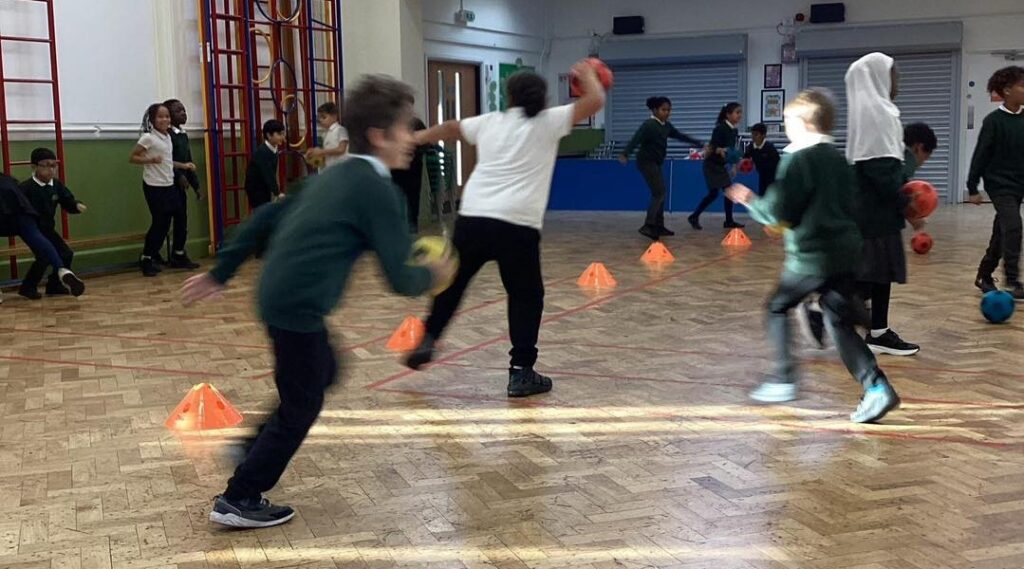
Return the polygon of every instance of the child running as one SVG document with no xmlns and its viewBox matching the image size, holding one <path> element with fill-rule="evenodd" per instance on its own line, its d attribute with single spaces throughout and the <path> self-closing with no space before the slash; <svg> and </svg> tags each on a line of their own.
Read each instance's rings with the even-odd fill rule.
<svg viewBox="0 0 1024 569">
<path fill-rule="evenodd" d="M 735 172 L 731 172 L 728 165 L 730 152 L 735 152 L 739 138 L 738 127 L 743 116 L 743 108 L 740 103 L 732 102 L 722 107 L 718 115 L 708 151 L 703 162 L 703 170 L 708 192 L 688 219 L 692 229 L 703 230 L 698 217 L 717 199 L 720 191 L 730 186 Z M 733 202 L 725 198 L 724 206 L 726 219 L 723 227 L 728 229 L 745 227 L 733 219 Z"/>
<path fill-rule="evenodd" d="M 420 133 L 416 143 L 423 144 L 460 137 L 467 143 L 477 145 L 479 160 L 464 189 L 459 216 L 455 223 L 453 243 L 461 261 L 453 286 L 434 299 L 423 342 L 407 357 L 406 365 L 415 370 L 433 360 L 435 345 L 456 311 L 471 280 L 488 261 L 496 260 L 508 299 L 508 319 L 512 347 L 507 393 L 509 397 L 523 397 L 551 391 L 553 381 L 533 370 L 538 356 L 537 343 L 543 309 L 544 293 L 540 254 L 541 229 L 548 201 L 559 140 L 571 133 L 573 124 L 591 116 L 605 106 L 605 92 L 593 68 L 582 61 L 572 68 L 581 83 L 582 95 L 574 104 L 546 109 L 547 86 L 543 78 L 531 72 L 519 72 L 508 80 L 509 109 L 459 121 L 448 121 Z"/>
<path fill-rule="evenodd" d="M 260 317 L 267 326 L 275 356 L 275 381 L 280 399 L 279 406 L 263 426 L 222 494 L 215 498 L 210 520 L 226 526 L 252 528 L 276 526 L 291 520 L 295 513 L 291 507 L 271 504 L 262 494 L 274 487 L 320 413 L 327 389 L 335 382 L 338 366 L 325 319 L 343 296 L 354 263 L 366 252 L 375 253 L 393 290 L 414 297 L 449 279 L 455 269 L 449 258 L 421 268 L 407 263 L 412 248 L 399 195 L 390 181 L 389 168 L 407 168 L 413 151 L 412 115 L 413 93 L 409 86 L 381 75 L 363 78 L 348 94 L 345 121 L 350 127 L 352 158 L 318 175 L 300 195 L 262 207 L 241 227 L 238 238 L 221 250 L 216 267 L 211 272 L 188 279 L 181 293 L 186 304 L 218 294 L 244 260 L 269 237 L 270 243 L 260 279 L 258 299 Z"/>
<path fill-rule="evenodd" d="M 653 114 L 638 129 L 619 157 L 621 164 L 626 165 L 632 152 L 637 149 L 637 167 L 644 178 L 650 190 L 651 198 L 644 225 L 639 229 L 639 233 L 653 240 L 658 240 L 663 236 L 671 236 L 676 234 L 665 227 L 664 214 L 666 195 L 666 186 L 662 170 L 662 166 L 666 157 L 668 139 L 672 138 L 699 148 L 704 147 L 702 142 L 676 129 L 668 120 L 672 111 L 672 102 L 666 97 L 658 96 L 647 99 L 646 104 Z"/>
<path fill-rule="evenodd" d="M 1019 278 L 1019 270 L 1022 236 L 1022 223 L 1020 209 L 1024 195 L 1024 67 L 1010 66 L 997 71 L 988 82 L 988 92 L 999 94 L 1004 103 L 984 119 L 972 159 L 967 185 L 970 203 L 981 204 L 981 196 L 978 189 L 978 182 L 984 180 L 984 188 L 996 211 L 989 246 L 979 265 L 975 285 L 984 292 L 996 290 L 994 274 L 1001 258 L 1007 288 L 1017 301 L 1024 300 L 1024 287 Z"/>
<path fill-rule="evenodd" d="M 861 240 L 855 217 L 856 182 L 844 158 L 832 145 L 831 131 L 835 121 L 835 105 L 825 91 L 809 90 L 800 93 L 784 110 L 786 134 L 793 143 L 786 148 L 777 181 L 762 199 L 740 183 L 727 189 L 728 197 L 746 206 L 756 222 L 784 228 L 786 258 L 778 287 L 768 301 L 767 332 L 775 352 L 775 369 L 771 379 L 749 394 L 753 400 L 769 403 L 787 402 L 797 398 L 797 361 L 792 355 L 788 313 L 810 295 L 818 292 L 827 327 L 849 372 L 863 385 L 864 393 L 858 407 L 849 417 L 856 423 L 876 422 L 900 405 L 900 399 L 877 364 L 875 357 L 855 329 L 860 301 L 856 295 L 856 268 L 861 249 Z"/>
</svg>

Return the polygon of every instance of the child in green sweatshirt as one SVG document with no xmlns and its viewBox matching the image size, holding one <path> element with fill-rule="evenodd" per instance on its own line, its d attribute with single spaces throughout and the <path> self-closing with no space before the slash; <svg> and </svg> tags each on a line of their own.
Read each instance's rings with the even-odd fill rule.
<svg viewBox="0 0 1024 569">
<path fill-rule="evenodd" d="M 996 289 L 993 274 L 1002 258 L 1006 286 L 1017 301 L 1024 300 L 1024 287 L 1019 278 L 1019 267 L 1022 237 L 1022 223 L 1020 209 L 1024 195 L 1024 67 L 1012 66 L 998 70 L 989 80 L 988 90 L 999 95 L 1004 103 L 984 119 L 972 160 L 967 185 L 970 203 L 981 204 L 981 196 L 978 189 L 978 182 L 984 180 L 984 187 L 996 211 L 989 246 L 979 266 L 975 285 L 985 293 Z"/>
<path fill-rule="evenodd" d="M 784 111 L 786 132 L 791 141 L 780 166 L 778 179 L 761 198 L 741 184 L 735 184 L 726 191 L 729 199 L 744 204 L 758 223 L 784 228 L 786 257 L 778 288 L 768 301 L 767 330 L 776 355 L 775 370 L 770 379 L 751 393 L 751 399 L 769 404 L 790 401 L 797 397 L 797 360 L 792 356 L 788 314 L 808 296 L 818 292 L 828 329 L 849 372 L 862 384 L 864 391 L 860 404 L 851 416 L 852 421 L 860 423 L 876 422 L 900 404 L 900 399 L 877 364 L 875 357 L 855 328 L 856 323 L 866 319 L 861 301 L 856 296 L 856 275 L 862 243 L 855 216 L 856 181 L 850 166 L 832 144 L 831 132 L 835 121 L 835 105 L 825 91 L 810 90 L 800 93 Z"/>
<path fill-rule="evenodd" d="M 222 495 L 216 497 L 209 519 L 221 525 L 250 528 L 275 526 L 289 521 L 296 514 L 291 507 L 272 504 L 261 495 L 274 487 L 320 413 L 327 389 L 335 382 L 338 368 L 325 320 L 343 295 L 354 264 L 363 253 L 374 251 L 392 288 L 402 295 L 417 296 L 450 279 L 455 267 L 448 257 L 425 267 L 409 265 L 411 242 L 398 192 L 390 180 L 389 169 L 408 167 L 413 148 L 412 117 L 413 89 L 389 77 L 370 75 L 348 92 L 345 121 L 350 129 L 352 158 L 318 175 L 300 195 L 259 208 L 240 230 L 239 239 L 222 250 L 212 272 L 188 279 L 181 293 L 186 304 L 218 294 L 243 260 L 270 239 L 258 290 L 258 308 L 272 342 L 275 359 L 275 381 L 280 399 L 279 406 L 256 436 Z"/>
</svg>

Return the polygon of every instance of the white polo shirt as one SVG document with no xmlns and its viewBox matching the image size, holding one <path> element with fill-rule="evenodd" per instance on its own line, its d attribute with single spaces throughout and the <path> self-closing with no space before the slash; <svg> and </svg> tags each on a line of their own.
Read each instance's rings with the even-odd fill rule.
<svg viewBox="0 0 1024 569">
<path fill-rule="evenodd" d="M 154 130 L 142 135 L 138 142 L 139 145 L 145 148 L 150 156 L 157 155 L 162 156 L 162 162 L 158 164 L 143 164 L 143 179 L 146 184 L 157 187 L 168 187 L 174 185 L 171 135 Z"/>
<path fill-rule="evenodd" d="M 338 148 L 341 144 L 349 139 L 347 130 L 336 121 L 329 128 L 324 137 L 323 146 L 324 150 L 332 150 Z M 325 159 L 325 168 L 345 159 L 345 154 L 338 156 L 327 156 Z"/>
<path fill-rule="evenodd" d="M 527 118 L 521 107 L 514 107 L 504 112 L 494 112 L 460 121 L 462 137 L 469 143 L 477 146 L 478 162 L 463 191 L 460 214 L 465 216 L 491 218 L 541 230 L 550 194 L 551 185 L 560 139 L 571 133 L 573 126 L 573 104 L 546 109 L 533 118 Z"/>
</svg>

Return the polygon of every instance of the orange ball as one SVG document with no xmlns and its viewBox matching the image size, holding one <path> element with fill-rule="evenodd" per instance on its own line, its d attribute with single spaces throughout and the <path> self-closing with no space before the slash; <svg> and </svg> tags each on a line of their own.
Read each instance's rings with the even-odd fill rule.
<svg viewBox="0 0 1024 569">
<path fill-rule="evenodd" d="M 911 239 L 911 246 L 915 253 L 924 255 L 929 252 L 933 245 L 933 240 L 930 235 L 924 232 L 919 232 Z"/>
<path fill-rule="evenodd" d="M 929 183 L 922 180 L 912 180 L 903 186 L 902 191 L 909 196 L 910 202 L 906 210 L 906 217 L 909 219 L 922 219 L 934 212 L 938 205 L 938 195 L 936 189 Z"/>
<path fill-rule="evenodd" d="M 591 57 L 585 60 L 596 71 L 599 80 L 606 91 L 611 89 L 614 83 L 614 75 L 608 66 L 600 59 Z M 571 95 L 578 96 L 583 93 L 579 85 L 579 78 L 574 74 L 572 74 L 570 85 Z"/>
</svg>

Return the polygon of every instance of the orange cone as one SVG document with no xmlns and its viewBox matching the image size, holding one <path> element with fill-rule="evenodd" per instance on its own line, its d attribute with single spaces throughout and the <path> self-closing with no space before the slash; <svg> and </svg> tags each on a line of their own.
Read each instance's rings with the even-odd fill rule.
<svg viewBox="0 0 1024 569">
<path fill-rule="evenodd" d="M 730 231 L 722 242 L 722 246 L 733 247 L 745 247 L 751 245 L 751 241 L 741 229 L 735 228 Z"/>
<path fill-rule="evenodd" d="M 617 287 L 617 282 L 610 272 L 603 263 L 596 262 L 589 265 L 589 267 L 582 273 L 577 282 L 580 287 L 602 289 L 609 289 Z"/>
<path fill-rule="evenodd" d="M 241 414 L 231 405 L 217 389 L 205 382 L 194 386 L 173 411 L 165 422 L 165 426 L 172 430 L 189 431 L 226 428 L 235 426 L 241 423 L 243 419 Z"/>
<path fill-rule="evenodd" d="M 674 261 L 674 257 L 668 249 L 660 242 L 654 242 L 646 251 L 641 258 L 643 262 L 651 264 L 666 264 Z"/>
<path fill-rule="evenodd" d="M 404 320 L 396 331 L 387 342 L 386 349 L 397 352 L 407 352 L 412 350 L 418 346 L 422 340 L 425 334 L 425 325 L 421 320 L 413 316 L 409 316 Z"/>
</svg>

